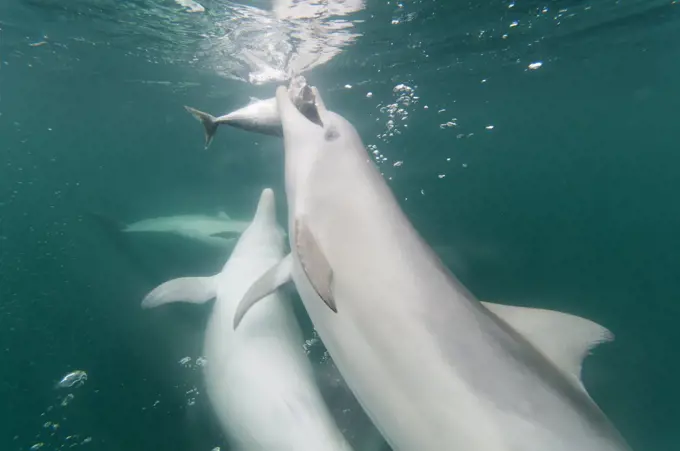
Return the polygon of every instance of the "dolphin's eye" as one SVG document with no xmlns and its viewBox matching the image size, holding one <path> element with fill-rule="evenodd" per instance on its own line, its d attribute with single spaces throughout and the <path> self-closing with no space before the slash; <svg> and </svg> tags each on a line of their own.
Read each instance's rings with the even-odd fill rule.
<svg viewBox="0 0 680 451">
<path fill-rule="evenodd" d="M 325 140 L 328 141 L 332 141 L 336 139 L 340 136 L 336 129 L 333 127 L 326 129 L 325 136 Z"/>
</svg>

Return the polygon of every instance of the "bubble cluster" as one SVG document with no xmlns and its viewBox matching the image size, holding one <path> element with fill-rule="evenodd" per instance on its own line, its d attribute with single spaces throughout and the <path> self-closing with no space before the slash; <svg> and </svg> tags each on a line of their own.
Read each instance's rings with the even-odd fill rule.
<svg viewBox="0 0 680 451">
<path fill-rule="evenodd" d="M 444 123 L 442 123 L 439 125 L 440 129 L 453 128 L 458 127 L 457 118 L 452 118 L 452 119 Z"/>
<path fill-rule="evenodd" d="M 198 367 L 205 367 L 207 363 L 207 359 L 206 358 L 201 356 L 196 359 L 195 364 Z"/>
<path fill-rule="evenodd" d="M 321 345 L 321 343 L 320 339 L 316 336 L 313 337 L 313 338 L 305 340 L 304 344 L 303 345 L 303 350 L 304 348 L 306 354 L 309 354 L 315 346 L 317 346 Z"/>
<path fill-rule="evenodd" d="M 74 394 L 69 392 L 64 396 L 58 394 L 53 404 L 48 406 L 39 416 L 39 422 L 38 431 L 29 443 L 25 444 L 22 448 L 32 451 L 44 450 L 70 449 L 93 442 L 92 436 L 76 433 L 72 430 L 73 424 L 69 425 L 69 421 L 76 398 Z M 62 390 L 68 389 L 72 390 L 81 387 L 87 379 L 87 373 L 81 369 L 67 374 L 56 384 L 55 388 Z M 86 391 L 82 396 L 88 396 Z"/>
<path fill-rule="evenodd" d="M 207 358 L 200 356 L 194 359 L 189 356 L 185 356 L 178 361 L 178 364 L 183 368 L 193 372 L 200 370 L 208 364 Z M 189 384 L 183 388 L 185 388 L 186 404 L 189 408 L 196 404 L 197 400 L 201 393 L 197 387 L 193 384 Z M 152 407 L 157 407 L 160 401 L 156 401 Z"/>
<path fill-rule="evenodd" d="M 197 357 L 195 360 L 188 356 L 186 356 L 178 361 L 179 365 L 185 368 L 193 370 L 204 367 L 206 366 L 208 362 L 206 358 L 202 356 Z"/>
<path fill-rule="evenodd" d="M 191 364 L 192 358 L 187 356 L 181 359 L 180 358 L 179 364 L 187 368 L 192 366 Z"/>
<path fill-rule="evenodd" d="M 379 164 L 383 163 L 387 161 L 387 157 L 380 152 L 377 145 L 373 144 L 369 144 L 368 146 L 367 144 L 367 149 L 370 154 L 373 155 L 374 160 Z"/>
<path fill-rule="evenodd" d="M 395 98 L 394 102 L 380 107 L 380 112 L 387 116 L 385 130 L 377 137 L 385 142 L 389 142 L 390 138 L 401 134 L 403 129 L 409 126 L 405 123 L 409 116 L 409 107 L 416 104 L 420 98 L 415 95 L 415 88 L 402 83 L 395 86 L 392 91 Z"/>
<path fill-rule="evenodd" d="M 196 397 L 200 395 L 200 391 L 195 387 L 192 388 L 186 391 L 187 399 L 187 406 L 191 406 L 195 405 L 196 401 Z"/>
<path fill-rule="evenodd" d="M 74 395 L 70 393 L 65 397 L 63 398 L 61 402 L 61 406 L 64 407 L 68 405 L 74 398 Z"/>
</svg>

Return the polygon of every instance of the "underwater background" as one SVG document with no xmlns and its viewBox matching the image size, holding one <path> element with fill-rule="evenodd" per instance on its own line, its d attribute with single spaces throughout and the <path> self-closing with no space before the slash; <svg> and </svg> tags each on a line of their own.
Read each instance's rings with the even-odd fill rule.
<svg viewBox="0 0 680 451">
<path fill-rule="evenodd" d="M 680 450 L 680 200 L 680 3 L 674 0 L 367 1 L 306 2 L 312 11 L 295 11 L 295 2 L 243 1 L 157 0 L 4 0 L 0 2 L 0 450 L 57 449 L 204 451 L 229 449 L 211 415 L 200 377 L 200 355 L 208 306 L 177 305 L 148 312 L 139 308 L 142 297 L 157 284 L 175 277 L 216 273 L 226 259 L 179 238 L 114 233 L 95 219 L 103 215 L 125 223 L 156 216 L 224 211 L 234 218 L 250 220 L 262 187 L 275 189 L 280 221 L 285 226 L 282 140 L 221 126 L 209 150 L 204 150 L 201 126 L 182 107 L 188 105 L 220 115 L 246 105 L 252 97 L 268 99 L 291 71 L 302 71 L 310 83 L 319 87 L 327 106 L 353 122 L 414 225 L 450 268 L 480 299 L 564 311 L 596 321 L 615 333 L 615 341 L 597 348 L 585 361 L 583 380 L 591 395 L 636 451 Z M 335 405 L 354 431 L 365 423 L 347 393 L 336 387 Z M 56 385 L 65 375 L 78 369 L 88 378 L 68 388 Z M 317 362 L 324 357 L 307 321 L 306 334 Z"/>
</svg>

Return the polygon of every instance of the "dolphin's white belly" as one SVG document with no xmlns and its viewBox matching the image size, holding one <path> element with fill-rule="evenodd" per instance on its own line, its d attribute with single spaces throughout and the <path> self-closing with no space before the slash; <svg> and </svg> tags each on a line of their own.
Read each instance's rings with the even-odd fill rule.
<svg viewBox="0 0 680 451">
<path fill-rule="evenodd" d="M 240 451 L 348 451 L 344 439 L 337 429 L 316 388 L 310 364 L 302 346 L 302 336 L 287 299 L 282 299 L 275 293 L 262 300 L 243 322 L 235 333 L 232 328 L 234 306 L 248 287 L 234 290 L 228 287 L 243 286 L 244 281 L 254 279 L 248 275 L 221 282 L 225 289 L 217 292 L 225 299 L 234 301 L 222 305 L 216 304 L 206 332 L 204 352 L 207 362 L 204 372 L 207 392 L 212 406 L 230 442 Z"/>
<path fill-rule="evenodd" d="M 474 359 L 476 353 L 492 353 L 476 357 L 490 359 L 487 372 L 461 371 L 440 353 L 429 329 L 412 318 L 400 317 L 384 311 L 368 315 L 368 309 L 361 312 L 363 318 L 372 317 L 370 324 L 351 312 L 351 304 L 343 304 L 341 295 L 336 292 L 338 313 L 332 312 L 315 293 L 308 280 L 296 264 L 294 279 L 309 314 L 323 342 L 333 357 L 335 363 L 364 409 L 395 451 L 479 450 L 484 451 L 600 451 L 626 450 L 608 437 L 607 427 L 600 431 L 593 430 L 540 379 L 517 373 L 515 366 L 495 356 L 493 352 L 478 343 L 470 347 L 470 355 L 460 354 L 461 358 Z M 372 300 L 386 309 L 394 294 L 387 289 L 383 294 L 384 303 Z M 552 418 L 546 421 L 552 428 L 538 421 L 541 415 Z M 453 320 L 451 327 L 461 324 Z M 364 306 L 371 301 L 363 299 Z"/>
<path fill-rule="evenodd" d="M 338 305 L 338 313 L 333 313 L 316 294 L 296 262 L 293 277 L 310 316 L 320 337 L 347 383 L 368 415 L 395 451 L 408 451 L 412 450 L 433 451 L 467 449 L 500 451 L 505 448 L 479 447 L 477 443 L 471 448 L 472 441 L 461 436 L 452 426 L 456 422 L 450 421 L 453 415 L 465 415 L 455 420 L 478 417 L 477 407 L 467 402 L 464 394 L 445 407 L 450 412 L 437 412 L 441 407 L 442 397 L 449 398 L 445 393 L 439 393 L 438 399 L 428 399 L 429 395 L 444 387 L 449 388 L 451 384 L 440 384 L 440 363 L 432 360 L 424 362 L 427 367 L 427 376 L 417 380 L 415 373 L 422 372 L 403 368 L 398 361 L 413 362 L 412 356 L 407 349 L 390 349 L 398 346 L 391 346 L 367 336 L 367 332 L 361 322 L 355 321 L 347 312 L 346 306 Z M 411 335 L 404 331 L 406 337 Z"/>
</svg>

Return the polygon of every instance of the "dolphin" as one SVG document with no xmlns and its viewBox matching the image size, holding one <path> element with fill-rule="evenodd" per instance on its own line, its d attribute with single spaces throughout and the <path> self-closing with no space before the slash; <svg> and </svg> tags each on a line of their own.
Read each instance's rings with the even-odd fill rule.
<svg viewBox="0 0 680 451">
<path fill-rule="evenodd" d="M 222 427 L 233 447 L 242 451 L 351 451 L 350 446 L 334 421 L 315 383 L 312 367 L 303 347 L 303 337 L 290 303 L 278 292 L 269 295 L 253 309 L 236 332 L 231 327 L 237 304 L 251 284 L 284 256 L 285 236 L 276 220 L 274 192 L 268 188 L 263 190 L 252 222 L 241 236 L 221 272 L 211 277 L 183 277 L 165 282 L 150 292 L 141 303 L 144 309 L 174 302 L 204 303 L 215 297 L 205 336 L 204 355 L 207 360 L 204 375 L 208 397 Z"/>
<path fill-rule="evenodd" d="M 209 147 L 220 124 L 224 124 L 245 130 L 271 136 L 282 137 L 281 121 L 278 114 L 276 98 L 272 98 L 261 100 L 251 98 L 251 103 L 233 112 L 217 117 L 188 106 L 184 108 L 203 124 L 205 135 L 205 150 Z M 311 90 L 303 76 L 300 75 L 291 79 L 288 92 L 289 97 L 299 110 L 312 121 L 319 122 L 311 95 Z"/>
<path fill-rule="evenodd" d="M 245 221 L 234 220 L 225 213 L 221 211 L 214 215 L 181 215 L 149 218 L 126 225 L 121 226 L 121 231 L 128 233 L 150 232 L 174 234 L 214 248 L 229 248 L 233 246 L 238 236 L 249 226 L 249 222 Z"/>
<path fill-rule="evenodd" d="M 412 225 L 369 156 L 355 128 L 340 115 L 326 109 L 317 90 L 313 90 L 322 126 L 307 120 L 287 97 L 285 88 L 279 87 L 276 94 L 283 132 L 291 252 L 252 286 L 238 307 L 244 322 L 258 298 L 292 279 L 323 344 L 364 410 L 395 451 L 481 450 L 486 451 L 629 451 L 624 439 L 588 394 L 580 378 L 583 358 L 597 344 L 613 339 L 611 332 L 590 320 L 554 311 L 480 302 L 444 265 Z"/>
</svg>

